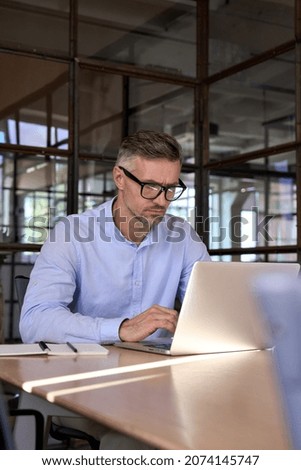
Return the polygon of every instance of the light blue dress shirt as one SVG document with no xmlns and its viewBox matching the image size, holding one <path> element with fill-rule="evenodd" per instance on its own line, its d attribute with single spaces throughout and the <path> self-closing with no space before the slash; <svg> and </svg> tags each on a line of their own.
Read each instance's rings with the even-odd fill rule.
<svg viewBox="0 0 301 470">
<path fill-rule="evenodd" d="M 139 246 L 125 239 L 114 223 L 112 213 L 113 199 L 97 207 L 80 214 L 68 216 L 56 224 L 43 246 L 32 271 L 20 318 L 20 332 L 23 341 L 28 343 L 42 340 L 56 342 L 100 342 L 115 341 L 119 339 L 118 332 L 121 322 L 127 318 L 132 318 L 155 304 L 173 309 L 176 297 L 183 299 L 192 267 L 197 260 L 210 261 L 206 247 L 191 226 L 184 220 L 167 214 L 159 224 L 153 228 Z M 164 330 L 158 330 L 151 337 L 163 336 L 168 333 Z"/>
</svg>

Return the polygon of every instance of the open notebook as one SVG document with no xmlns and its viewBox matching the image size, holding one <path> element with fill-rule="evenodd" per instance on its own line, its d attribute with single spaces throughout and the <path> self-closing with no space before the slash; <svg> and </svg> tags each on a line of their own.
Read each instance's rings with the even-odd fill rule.
<svg viewBox="0 0 301 470">
<path fill-rule="evenodd" d="M 190 277 L 186 293 L 180 313 L 176 330 L 173 338 L 169 339 L 162 338 L 150 341 L 142 341 L 137 343 L 119 342 L 114 344 L 119 347 L 127 348 L 163 354 L 179 355 L 224 352 L 260 349 L 265 349 L 272 346 L 272 342 L 270 332 L 262 317 L 251 288 L 251 284 L 259 275 L 277 272 L 298 275 L 300 266 L 296 263 L 254 263 L 232 262 L 197 262 L 194 266 Z"/>
<path fill-rule="evenodd" d="M 45 343 L 41 346 L 40 343 L 34 343 L 32 344 L 14 344 L 0 345 L 0 356 L 8 356 L 31 355 L 61 355 L 65 356 L 88 355 L 104 355 L 109 353 L 109 350 L 98 344 L 90 343 L 73 343 L 70 345 L 63 343 L 64 344 Z M 47 346 L 45 348 L 44 344 Z"/>
</svg>

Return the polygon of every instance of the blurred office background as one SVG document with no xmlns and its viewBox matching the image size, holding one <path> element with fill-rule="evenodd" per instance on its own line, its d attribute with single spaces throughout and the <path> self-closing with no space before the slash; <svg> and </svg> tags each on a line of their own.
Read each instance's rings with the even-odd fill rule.
<svg viewBox="0 0 301 470">
<path fill-rule="evenodd" d="M 18 339 L 19 310 L 13 278 L 18 274 L 28 275 L 49 230 L 59 218 L 99 204 L 115 195 L 111 172 L 122 136 L 142 128 L 168 132 L 178 139 L 185 151 L 182 178 L 188 187 L 183 197 L 171 205 L 170 210 L 193 223 L 207 245 L 215 261 L 300 261 L 301 247 L 301 205 L 300 164 L 301 122 L 301 1 L 288 0 L 0 0 L 0 262 L 2 289 L 2 340 L 13 341 Z"/>
</svg>

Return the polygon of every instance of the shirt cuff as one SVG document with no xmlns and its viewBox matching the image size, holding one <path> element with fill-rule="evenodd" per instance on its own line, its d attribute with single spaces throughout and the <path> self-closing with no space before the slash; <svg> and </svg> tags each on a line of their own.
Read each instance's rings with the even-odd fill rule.
<svg viewBox="0 0 301 470">
<path fill-rule="evenodd" d="M 115 318 L 113 319 L 103 319 L 101 325 L 101 333 L 100 342 L 102 343 L 107 342 L 105 343 L 111 342 L 120 341 L 119 334 L 119 330 L 123 322 L 129 318 Z"/>
</svg>

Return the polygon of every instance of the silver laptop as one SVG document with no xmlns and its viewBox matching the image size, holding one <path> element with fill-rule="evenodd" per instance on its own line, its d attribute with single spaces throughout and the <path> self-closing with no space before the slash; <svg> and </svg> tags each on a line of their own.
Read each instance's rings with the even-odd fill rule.
<svg viewBox="0 0 301 470">
<path fill-rule="evenodd" d="M 160 338 L 150 341 L 146 340 L 138 342 L 118 342 L 114 344 L 119 347 L 169 355 L 181 355 L 265 349 L 273 346 L 269 329 L 260 313 L 255 297 L 252 292 L 252 284 L 260 275 L 279 272 L 293 275 L 297 277 L 300 266 L 296 263 L 255 263 L 233 262 L 196 262 L 191 274 L 175 332 L 173 338 Z"/>
</svg>

